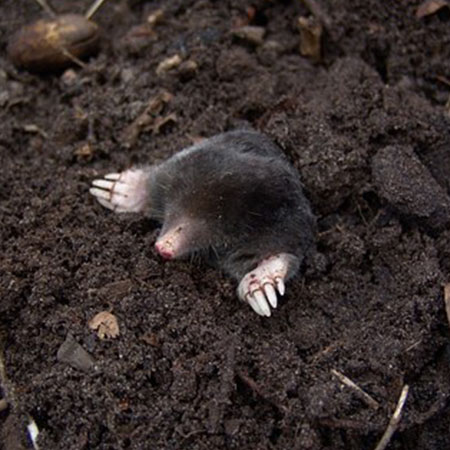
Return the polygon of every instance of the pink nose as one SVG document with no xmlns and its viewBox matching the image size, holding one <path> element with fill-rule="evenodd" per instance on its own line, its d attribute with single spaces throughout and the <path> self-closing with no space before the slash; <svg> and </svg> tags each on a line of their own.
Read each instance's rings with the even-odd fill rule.
<svg viewBox="0 0 450 450">
<path fill-rule="evenodd" d="M 160 254 L 162 258 L 167 259 L 172 259 L 173 257 L 173 251 L 164 246 L 164 244 L 159 242 L 155 242 L 155 247 L 158 253 Z"/>
</svg>

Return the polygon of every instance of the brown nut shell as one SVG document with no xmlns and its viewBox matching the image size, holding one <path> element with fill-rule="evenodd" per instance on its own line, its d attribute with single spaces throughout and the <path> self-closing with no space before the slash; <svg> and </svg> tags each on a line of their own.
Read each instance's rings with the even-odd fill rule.
<svg viewBox="0 0 450 450">
<path fill-rule="evenodd" d="M 60 70 L 72 64 L 73 60 L 70 55 L 80 59 L 90 56 L 98 51 L 99 43 L 99 28 L 95 23 L 78 14 L 67 14 L 50 19 L 42 19 L 24 26 L 12 36 L 8 46 L 8 54 L 14 66 L 37 72 Z"/>
</svg>

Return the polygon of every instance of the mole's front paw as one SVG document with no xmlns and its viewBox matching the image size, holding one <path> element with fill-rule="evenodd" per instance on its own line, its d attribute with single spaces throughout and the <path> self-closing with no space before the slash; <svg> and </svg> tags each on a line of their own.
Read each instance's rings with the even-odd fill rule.
<svg viewBox="0 0 450 450">
<path fill-rule="evenodd" d="M 148 198 L 148 189 L 147 185 L 148 177 L 148 172 L 140 169 L 130 169 L 120 173 L 112 173 L 105 175 L 104 179 L 95 179 L 92 184 L 94 187 L 90 188 L 90 192 L 98 201 L 103 206 L 116 212 L 138 212 L 143 210 Z"/>
<path fill-rule="evenodd" d="M 271 314 L 270 304 L 275 309 L 277 306 L 277 290 L 280 296 L 284 296 L 285 288 L 284 281 L 291 271 L 293 264 L 298 266 L 297 259 L 292 255 L 282 253 L 263 260 L 254 270 L 246 274 L 241 281 L 238 287 L 238 295 L 240 299 L 249 303 L 255 312 L 260 315 L 269 317 Z"/>
</svg>

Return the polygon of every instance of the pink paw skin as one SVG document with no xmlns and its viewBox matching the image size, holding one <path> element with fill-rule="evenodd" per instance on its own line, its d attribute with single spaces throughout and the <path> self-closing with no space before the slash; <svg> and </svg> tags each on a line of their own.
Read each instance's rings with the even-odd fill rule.
<svg viewBox="0 0 450 450">
<path fill-rule="evenodd" d="M 89 191 L 97 200 L 103 206 L 118 213 L 129 212 L 139 212 L 144 210 L 148 196 L 147 184 L 149 175 L 146 171 L 139 169 L 130 169 L 120 173 L 112 173 L 105 175 L 103 179 L 97 179 L 92 182 L 92 186 Z"/>
<path fill-rule="evenodd" d="M 285 292 L 285 281 L 290 277 L 290 273 L 292 273 L 296 258 L 292 255 L 285 253 L 281 253 L 265 259 L 253 270 L 244 276 L 239 284 L 237 292 L 240 299 L 249 304 L 258 315 L 269 317 L 271 316 L 271 307 L 276 309 L 278 302 L 278 295 L 283 296 Z"/>
</svg>

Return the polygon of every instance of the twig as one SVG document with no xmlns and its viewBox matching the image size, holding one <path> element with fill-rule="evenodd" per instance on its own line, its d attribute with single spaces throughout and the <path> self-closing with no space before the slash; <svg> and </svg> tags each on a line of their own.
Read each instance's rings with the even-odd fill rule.
<svg viewBox="0 0 450 450">
<path fill-rule="evenodd" d="M 450 283 L 449 283 L 444 286 L 444 297 L 445 307 L 447 318 L 450 327 Z"/>
<path fill-rule="evenodd" d="M 436 75 L 435 78 L 442 83 L 448 86 L 450 86 L 450 80 L 444 76 L 440 75 Z"/>
<path fill-rule="evenodd" d="M 89 19 L 93 18 L 92 17 L 102 5 L 103 4 L 105 0 L 96 0 L 91 6 L 85 14 L 85 18 L 89 20 Z"/>
<path fill-rule="evenodd" d="M 383 450 L 386 448 L 390 441 L 399 424 L 402 414 L 403 409 L 406 401 L 409 389 L 409 386 L 405 384 L 400 395 L 396 408 L 382 437 L 375 449 L 376 450 Z"/>
<path fill-rule="evenodd" d="M 56 16 L 56 14 L 54 11 L 49 5 L 46 0 L 35 0 L 42 8 L 43 10 L 53 18 L 57 17 Z"/>
<path fill-rule="evenodd" d="M 334 369 L 330 370 L 334 376 L 335 375 L 341 382 L 355 391 L 358 396 L 362 399 L 371 407 L 375 409 L 378 409 L 380 405 L 377 401 L 361 388 L 350 379 L 343 374 Z"/>
<path fill-rule="evenodd" d="M 82 68 L 82 69 L 86 69 L 87 65 L 68 50 L 63 46 L 57 45 L 53 45 L 50 41 L 50 43 L 53 47 L 61 52 L 67 58 L 75 64 Z"/>
<path fill-rule="evenodd" d="M 265 393 L 261 387 L 248 375 L 240 370 L 236 370 L 236 376 L 245 384 L 256 394 L 264 400 L 279 410 L 282 414 L 286 414 L 288 411 L 286 406 L 280 404 L 276 401 L 272 399 L 267 395 Z"/>
</svg>

